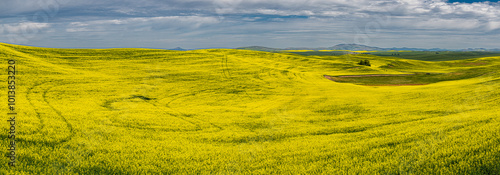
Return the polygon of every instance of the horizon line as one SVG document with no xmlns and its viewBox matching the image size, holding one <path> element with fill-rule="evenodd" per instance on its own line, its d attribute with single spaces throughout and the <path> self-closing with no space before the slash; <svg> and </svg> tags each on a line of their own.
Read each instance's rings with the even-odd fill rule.
<svg viewBox="0 0 500 175">
<path fill-rule="evenodd" d="M 170 50 L 175 50 L 179 48 L 185 50 L 185 51 L 194 50 L 217 49 L 237 49 L 253 47 L 260 47 L 272 49 L 287 50 L 303 49 L 307 50 L 318 51 L 316 50 L 343 45 L 353 45 L 370 47 L 383 49 L 387 50 L 388 49 L 413 49 L 430 50 L 437 49 L 447 51 L 460 51 L 472 49 L 483 49 L 486 51 L 496 50 L 500 51 L 500 47 L 496 48 L 463 48 L 459 49 L 439 48 L 425 48 L 405 47 L 407 46 L 399 47 L 394 46 L 392 47 L 383 47 L 373 46 L 361 44 L 351 43 L 347 43 L 337 44 L 332 46 L 310 47 L 306 46 L 288 47 L 283 48 L 263 46 L 264 45 L 251 45 L 247 46 L 229 47 L 209 47 L 189 48 L 185 48 L 178 46 L 174 48 L 149 47 L 56 47 L 40 46 L 24 44 L 11 43 L 2 41 L 0 43 L 30 47 L 46 48 L 61 49 L 147 49 Z M 356 51 L 362 51 L 361 49 Z M 372 51 L 377 51 L 376 49 Z"/>
</svg>

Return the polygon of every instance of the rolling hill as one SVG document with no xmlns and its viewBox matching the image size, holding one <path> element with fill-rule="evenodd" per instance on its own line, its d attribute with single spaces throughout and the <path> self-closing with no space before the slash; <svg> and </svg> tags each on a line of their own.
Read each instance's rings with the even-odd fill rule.
<svg viewBox="0 0 500 175">
<path fill-rule="evenodd" d="M 498 111 L 500 96 L 500 57 L 496 56 L 461 60 L 433 62 L 372 55 L 306 56 L 289 53 L 277 53 L 231 49 L 212 49 L 181 51 L 150 49 L 62 49 L 30 47 L 0 43 L 0 57 L 6 69 L 8 60 L 15 60 L 18 73 L 16 92 L 18 110 L 17 131 L 17 167 L 4 169 L 8 163 L 7 157 L 0 160 L 2 174 L 282 174 L 494 174 L 500 172 L 500 115 Z M 8 127 L 5 121 L 1 128 L 2 145 L 8 145 Z M 359 60 L 370 60 L 371 66 L 358 65 Z M 7 100 L 7 82 L 0 98 Z M 0 111 L 5 115 L 9 110 L 4 106 Z M 8 155 L 7 149 L 1 149 L 2 155 Z M 7 81 L 7 70 L 2 75 Z"/>
</svg>

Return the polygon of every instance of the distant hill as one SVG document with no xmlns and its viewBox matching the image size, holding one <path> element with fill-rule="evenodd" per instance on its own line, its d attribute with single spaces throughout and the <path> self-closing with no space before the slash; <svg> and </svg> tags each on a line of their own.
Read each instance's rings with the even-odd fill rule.
<svg viewBox="0 0 500 175">
<path fill-rule="evenodd" d="M 260 51 L 272 51 L 295 50 L 317 50 L 315 51 L 322 50 L 341 50 L 362 51 L 387 51 L 391 50 L 402 51 L 402 50 L 409 51 L 500 51 L 500 49 L 493 49 L 477 48 L 459 49 L 455 50 L 451 49 L 431 48 L 432 49 L 414 48 L 400 47 L 386 48 L 376 47 L 364 45 L 356 44 L 340 44 L 330 47 L 319 47 L 315 48 L 303 47 L 290 47 L 282 49 L 280 48 L 274 48 L 259 46 L 240 47 L 235 49 L 240 49 Z"/>
<path fill-rule="evenodd" d="M 500 51 L 500 49 L 496 48 L 498 49 L 492 49 L 478 48 L 466 48 L 468 49 L 463 49 L 459 51 L 493 51 L 495 52 Z"/>
<path fill-rule="evenodd" d="M 170 50 L 174 50 L 181 51 L 185 51 L 187 50 L 180 47 L 175 47 L 177 48 L 169 49 Z"/>
<path fill-rule="evenodd" d="M 328 47 L 328 50 L 348 50 L 357 51 L 362 50 L 369 51 L 380 50 L 384 50 L 383 48 L 367 46 L 366 45 L 350 44 L 340 44 L 332 47 Z"/>
<path fill-rule="evenodd" d="M 260 46 L 249 46 L 247 47 L 240 47 L 235 49 L 239 49 L 248 50 L 261 51 L 279 51 L 284 49 L 273 48 Z"/>
<path fill-rule="evenodd" d="M 273 48 L 258 46 L 240 47 L 235 49 L 255 50 L 256 51 L 274 51 L 293 50 L 342 50 L 348 50 L 357 51 L 364 50 L 368 51 L 381 50 L 387 50 L 382 48 L 356 44 L 340 44 L 335 46 L 329 47 L 319 47 L 315 48 L 303 47 L 290 47 L 282 49 L 280 48 Z"/>
<path fill-rule="evenodd" d="M 383 48 L 367 46 L 366 45 L 352 44 L 340 44 L 330 47 L 319 47 L 315 48 L 301 47 L 291 47 L 283 49 L 284 50 L 317 50 L 315 51 L 322 50 L 347 50 L 358 51 L 362 50 L 365 51 L 384 50 Z"/>
<path fill-rule="evenodd" d="M 326 50 L 329 48 L 325 47 L 312 48 L 306 47 L 289 47 L 282 50 Z"/>
<path fill-rule="evenodd" d="M 455 50 L 446 49 L 436 48 L 429 49 L 415 48 L 409 48 L 405 47 L 399 48 L 394 47 L 392 48 L 384 48 L 382 51 L 394 50 L 399 51 L 457 51 Z"/>
</svg>

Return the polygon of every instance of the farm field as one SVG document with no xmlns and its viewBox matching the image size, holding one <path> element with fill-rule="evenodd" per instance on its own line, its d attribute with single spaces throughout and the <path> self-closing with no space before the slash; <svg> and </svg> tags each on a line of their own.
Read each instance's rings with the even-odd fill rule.
<svg viewBox="0 0 500 175">
<path fill-rule="evenodd" d="M 425 61 L 373 55 L 304 55 L 229 49 L 215 49 L 184 51 L 176 51 L 153 49 L 56 49 L 21 46 L 0 43 L 0 58 L 6 68 L 8 59 L 15 59 L 18 73 L 16 83 L 17 113 L 17 167 L 7 168 L 8 123 L 4 120 L 0 130 L 1 145 L 0 174 L 500 174 L 500 70 L 500 55 L 448 61 Z M 0 98 L 7 102 L 7 83 L 3 83 Z M 359 60 L 370 60 L 371 67 L 358 65 Z M 3 115 L 9 112 L 6 105 L 0 111 Z M 337 82 L 326 77 L 339 77 L 343 79 Z M 410 76 L 368 76 L 384 74 Z M 1 76 L 7 81 L 7 70 Z"/>
<path fill-rule="evenodd" d="M 306 56 L 311 56 L 315 55 L 320 56 L 338 56 L 347 54 L 351 52 L 365 53 L 368 54 L 385 57 L 390 57 L 408 59 L 426 61 L 445 61 L 458 60 L 478 58 L 487 57 L 496 57 L 500 56 L 500 52 L 496 51 L 435 51 L 371 51 L 367 52 L 353 51 L 304 51 L 300 52 L 294 51 L 290 51 L 288 52 Z"/>
</svg>

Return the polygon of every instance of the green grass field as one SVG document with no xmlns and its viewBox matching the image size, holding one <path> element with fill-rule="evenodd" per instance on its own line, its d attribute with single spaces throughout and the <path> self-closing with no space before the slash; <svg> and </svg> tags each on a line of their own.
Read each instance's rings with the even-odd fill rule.
<svg viewBox="0 0 500 175">
<path fill-rule="evenodd" d="M 500 85 L 500 57 L 485 57 L 463 60 L 430 62 L 372 55 L 306 56 L 289 53 L 274 53 L 244 50 L 220 49 L 177 51 L 146 49 L 53 49 L 0 44 L 0 57 L 5 68 L 1 75 L 7 80 L 7 60 L 15 58 L 18 74 L 16 87 L 18 112 L 17 127 L 17 168 L 7 167 L 8 122 L 2 122 L 0 133 L 1 145 L 0 174 L 500 174 Z M 387 79 L 403 76 L 350 78 L 345 82 L 330 81 L 325 76 L 388 74 L 407 74 L 428 73 L 403 78 L 405 84 L 427 84 L 419 86 L 384 86 L 403 80 Z M 7 102 L 7 83 L 4 83 L 0 98 Z M 357 65 L 358 61 L 370 59 L 371 67 Z M 8 111 L 6 104 L 0 111 L 5 115 Z"/>
</svg>

